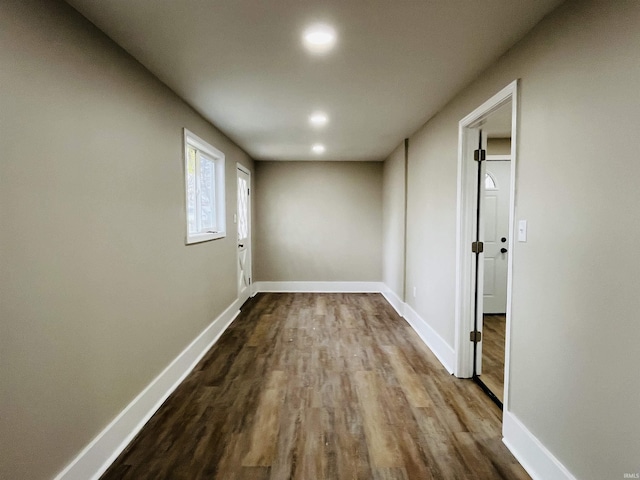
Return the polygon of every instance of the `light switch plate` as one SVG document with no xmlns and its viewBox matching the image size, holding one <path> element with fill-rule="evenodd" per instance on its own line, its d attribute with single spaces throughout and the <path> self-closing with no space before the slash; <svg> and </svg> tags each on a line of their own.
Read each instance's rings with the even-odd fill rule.
<svg viewBox="0 0 640 480">
<path fill-rule="evenodd" d="M 526 242 L 527 240 L 527 221 L 525 220 L 519 220 L 518 225 L 518 241 L 521 242 Z"/>
</svg>

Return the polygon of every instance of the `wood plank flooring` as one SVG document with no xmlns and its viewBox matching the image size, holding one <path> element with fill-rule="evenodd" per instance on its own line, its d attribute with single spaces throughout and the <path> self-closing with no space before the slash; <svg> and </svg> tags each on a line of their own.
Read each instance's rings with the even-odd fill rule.
<svg viewBox="0 0 640 480">
<path fill-rule="evenodd" d="M 485 314 L 483 317 L 483 331 L 482 370 L 481 379 L 500 401 L 503 401 L 504 395 L 504 377 L 505 349 L 506 315 L 493 315 Z"/>
<path fill-rule="evenodd" d="M 530 478 L 501 442 L 501 411 L 470 381 L 451 377 L 413 331 L 380 294 L 295 294 L 260 294 L 246 304 L 240 315 L 103 476 L 104 480 L 136 479 L 304 480 L 327 479 L 345 480 L 518 479 Z"/>
</svg>

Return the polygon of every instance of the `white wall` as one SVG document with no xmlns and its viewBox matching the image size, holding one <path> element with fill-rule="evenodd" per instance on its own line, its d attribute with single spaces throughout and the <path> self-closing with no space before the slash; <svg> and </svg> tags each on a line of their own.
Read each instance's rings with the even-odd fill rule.
<svg viewBox="0 0 640 480">
<path fill-rule="evenodd" d="M 640 252 L 635 244 L 640 234 L 640 222 L 635 221 L 640 200 L 637 133 L 640 129 L 640 61 L 640 1 L 570 1 L 540 23 L 534 30 L 410 138 L 408 195 L 407 288 L 417 287 L 418 297 L 407 301 L 450 346 L 454 347 L 454 320 L 457 145 L 458 121 L 511 81 L 520 77 L 520 100 L 516 217 L 529 220 L 528 243 L 516 243 L 512 254 L 514 260 L 510 411 L 579 479 L 622 478 L 623 474 L 640 470 L 640 383 L 635 379 L 634 366 L 640 362 L 638 315 L 640 308 Z"/>
<path fill-rule="evenodd" d="M 400 300 L 404 300 L 404 265 L 405 215 L 405 196 L 406 192 L 405 177 L 405 147 L 404 142 L 396 148 L 384 163 L 383 174 L 383 282 Z"/>
<path fill-rule="evenodd" d="M 252 167 L 250 158 L 65 3 L 53 1 L 17 0 L 0 2 L 0 284 L 0 440 L 1 444 L 0 479 L 51 479 L 147 385 L 192 340 L 236 298 L 236 245 L 232 218 L 236 200 L 235 177 L 236 161 Z M 185 223 L 182 130 L 185 126 L 226 153 L 228 238 L 186 247 L 184 243 Z"/>
<path fill-rule="evenodd" d="M 382 162 L 256 162 L 255 231 L 255 253 L 254 273 L 256 281 L 380 281 L 382 276 Z"/>
<path fill-rule="evenodd" d="M 449 346 L 454 347 L 455 260 L 456 196 L 456 149 L 457 129 L 451 136 L 450 125 L 430 124 L 429 134 L 420 132 L 410 137 L 407 187 L 408 191 L 407 204 L 407 302 L 444 340 Z M 416 297 L 412 296 L 415 287 Z"/>
</svg>

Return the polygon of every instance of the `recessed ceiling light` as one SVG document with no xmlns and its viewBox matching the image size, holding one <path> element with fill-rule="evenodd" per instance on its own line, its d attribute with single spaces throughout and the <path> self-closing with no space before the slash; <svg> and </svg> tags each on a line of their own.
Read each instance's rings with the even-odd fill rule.
<svg viewBox="0 0 640 480">
<path fill-rule="evenodd" d="M 337 36 L 334 28 L 325 24 L 314 24 L 305 29 L 303 36 L 303 42 L 305 46 L 311 53 L 322 54 L 331 50 L 335 45 Z"/>
<path fill-rule="evenodd" d="M 325 146 L 321 144 L 314 144 L 312 147 L 312 151 L 317 154 L 321 154 L 325 152 Z"/>
<path fill-rule="evenodd" d="M 315 112 L 309 117 L 309 121 L 311 125 L 317 127 L 321 127 L 325 125 L 328 121 L 328 117 L 325 113 L 321 112 Z"/>
</svg>

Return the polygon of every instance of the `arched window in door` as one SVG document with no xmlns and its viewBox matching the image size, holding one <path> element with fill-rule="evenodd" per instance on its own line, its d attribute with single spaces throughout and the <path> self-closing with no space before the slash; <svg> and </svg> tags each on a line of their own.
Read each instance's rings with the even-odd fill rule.
<svg viewBox="0 0 640 480">
<path fill-rule="evenodd" d="M 485 190 L 497 190 L 498 188 L 497 184 L 493 176 L 488 172 L 486 172 L 485 177 Z"/>
</svg>

